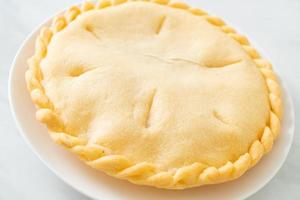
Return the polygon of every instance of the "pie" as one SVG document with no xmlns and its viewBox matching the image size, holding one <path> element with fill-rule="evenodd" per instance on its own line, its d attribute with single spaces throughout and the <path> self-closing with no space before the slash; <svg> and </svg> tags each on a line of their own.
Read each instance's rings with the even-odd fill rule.
<svg viewBox="0 0 300 200">
<path fill-rule="evenodd" d="M 200 9 L 190 8 L 187 4 L 164 0 L 142 1 L 110 1 L 104 0 L 97 3 L 83 3 L 80 7 L 72 6 L 62 15 L 56 17 L 51 26 L 43 28 L 36 40 L 35 53 L 29 60 L 29 67 L 25 76 L 32 100 L 37 107 L 36 118 L 46 125 L 53 140 L 73 152 L 88 165 L 115 177 L 128 180 L 133 183 L 169 189 L 180 189 L 224 182 L 238 178 L 259 161 L 271 148 L 280 131 L 282 104 L 279 84 L 269 62 L 263 58 L 250 44 L 246 37 L 239 34 L 220 19 L 209 15 Z"/>
</svg>

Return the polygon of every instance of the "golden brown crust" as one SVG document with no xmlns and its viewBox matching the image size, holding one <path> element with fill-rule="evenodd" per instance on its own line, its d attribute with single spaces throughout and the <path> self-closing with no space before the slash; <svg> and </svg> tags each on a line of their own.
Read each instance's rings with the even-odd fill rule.
<svg viewBox="0 0 300 200">
<path fill-rule="evenodd" d="M 282 113 L 282 104 L 280 88 L 270 63 L 266 60 L 260 57 L 259 53 L 252 47 L 246 37 L 239 34 L 233 29 L 225 24 L 221 19 L 209 15 L 205 12 L 199 9 L 190 8 L 186 3 L 170 2 L 167 0 L 153 0 L 149 2 L 169 6 L 178 9 L 183 9 L 191 13 L 202 17 L 241 44 L 244 49 L 257 65 L 264 77 L 269 91 L 269 100 L 271 108 L 269 122 L 259 139 L 254 141 L 250 147 L 248 152 L 241 156 L 234 162 L 229 161 L 221 167 L 208 166 L 201 163 L 195 163 L 188 166 L 184 166 L 173 171 L 159 171 L 157 167 L 149 163 L 144 162 L 140 163 L 132 163 L 125 157 L 121 155 L 111 155 L 108 149 L 99 145 L 93 144 L 87 144 L 85 138 L 76 137 L 64 132 L 64 126 L 60 117 L 55 111 L 49 99 L 45 94 L 41 81 L 43 78 L 39 66 L 39 62 L 47 55 L 47 46 L 51 41 L 52 36 L 63 29 L 80 14 L 92 9 L 103 9 L 112 6 L 118 5 L 126 2 L 126 0 L 102 0 L 95 4 L 91 3 L 84 3 L 81 7 L 73 6 L 66 11 L 64 15 L 54 18 L 51 27 L 44 27 L 36 39 L 35 52 L 34 56 L 28 61 L 29 67 L 26 73 L 26 80 L 33 102 L 37 105 L 38 109 L 36 115 L 38 120 L 47 125 L 51 136 L 55 142 L 61 144 L 75 153 L 91 167 L 102 170 L 110 175 L 136 183 L 170 189 L 179 189 L 222 182 L 234 179 L 240 176 L 257 163 L 265 153 L 271 150 L 274 141 L 277 137 L 280 131 L 280 121 Z"/>
</svg>

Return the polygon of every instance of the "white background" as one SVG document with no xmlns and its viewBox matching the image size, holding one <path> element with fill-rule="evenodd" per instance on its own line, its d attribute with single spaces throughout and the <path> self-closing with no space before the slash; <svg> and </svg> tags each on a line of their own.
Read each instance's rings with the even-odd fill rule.
<svg viewBox="0 0 300 200">
<path fill-rule="evenodd" d="M 0 200 L 30 200 L 40 199 L 47 200 L 86 200 L 87 198 L 66 185 L 42 164 L 26 145 L 20 136 L 13 121 L 9 108 L 7 95 L 8 75 L 11 63 L 18 48 L 27 35 L 38 25 L 50 16 L 68 6 L 81 1 L 71 0 L 25 0 L 0 0 Z M 296 125 L 294 142 L 290 153 L 285 163 L 274 179 L 256 194 L 248 199 L 269 200 L 283 199 L 287 200 L 300 199 L 300 137 L 298 133 L 300 129 L 300 89 L 300 0 L 189 0 L 185 0 L 194 6 L 201 7 L 222 18 L 232 23 L 253 39 L 264 49 L 271 59 L 276 64 L 275 69 L 281 76 L 286 83 L 294 101 L 296 116 Z M 24 79 L 19 82 L 23 84 Z"/>
</svg>

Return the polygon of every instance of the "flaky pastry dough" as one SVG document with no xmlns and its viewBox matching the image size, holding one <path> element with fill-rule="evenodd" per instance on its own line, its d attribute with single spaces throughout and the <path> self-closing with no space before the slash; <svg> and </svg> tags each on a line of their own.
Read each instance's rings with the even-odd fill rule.
<svg viewBox="0 0 300 200">
<path fill-rule="evenodd" d="M 271 150 L 273 143 L 280 131 L 280 121 L 282 113 L 282 103 L 279 85 L 270 63 L 266 60 L 252 47 L 246 37 L 239 34 L 220 19 L 209 15 L 200 9 L 191 8 L 184 3 L 155 0 L 150 1 L 102 0 L 95 4 L 89 2 L 83 3 L 81 7 L 73 6 L 62 15 L 55 17 L 50 27 L 43 27 L 36 40 L 35 53 L 29 60 L 29 68 L 26 73 L 26 81 L 32 99 L 38 108 L 36 115 L 37 119 L 46 125 L 53 140 L 76 154 L 88 165 L 115 177 L 128 180 L 134 183 L 170 189 L 180 189 L 228 181 L 239 177 L 258 162 L 264 154 Z"/>
</svg>

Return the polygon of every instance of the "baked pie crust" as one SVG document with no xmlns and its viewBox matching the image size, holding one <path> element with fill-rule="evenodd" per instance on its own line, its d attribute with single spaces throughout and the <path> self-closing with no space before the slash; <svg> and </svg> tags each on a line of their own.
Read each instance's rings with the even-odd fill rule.
<svg viewBox="0 0 300 200">
<path fill-rule="evenodd" d="M 170 189 L 179 189 L 228 181 L 239 177 L 258 162 L 271 148 L 280 131 L 280 122 L 282 110 L 282 103 L 279 85 L 270 63 L 262 57 L 250 44 L 246 37 L 239 34 L 220 19 L 209 15 L 200 9 L 191 8 L 184 3 L 170 2 L 166 0 L 140 1 L 129 1 L 123 0 L 111 1 L 103 0 L 96 3 L 83 3 L 81 7 L 73 6 L 62 15 L 56 17 L 50 27 L 43 27 L 36 40 L 35 53 L 29 60 L 29 68 L 26 73 L 26 81 L 32 99 L 38 108 L 36 115 L 37 119 L 46 125 L 53 140 L 75 153 L 88 165 L 115 177 L 128 180 L 134 183 Z"/>
</svg>

